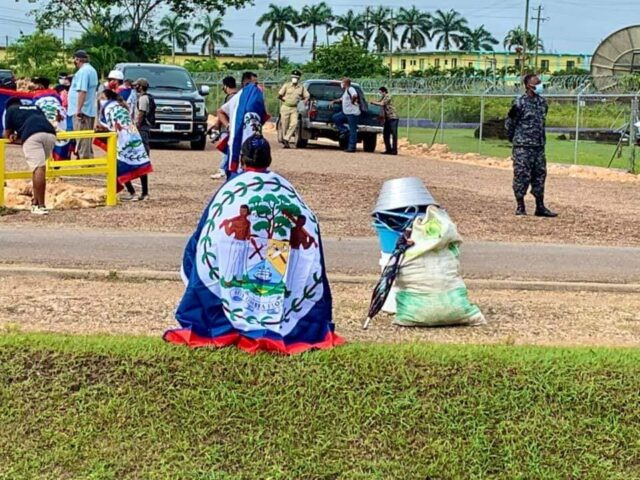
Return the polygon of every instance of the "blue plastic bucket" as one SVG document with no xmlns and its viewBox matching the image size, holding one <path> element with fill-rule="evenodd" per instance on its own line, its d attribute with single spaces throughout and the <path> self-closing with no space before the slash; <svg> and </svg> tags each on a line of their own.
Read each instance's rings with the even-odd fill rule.
<svg viewBox="0 0 640 480">
<path fill-rule="evenodd" d="M 381 251 L 384 253 L 390 254 L 394 252 L 396 245 L 403 232 L 394 230 L 379 220 L 375 220 L 372 225 L 375 229 L 377 233 L 380 245 Z"/>
</svg>

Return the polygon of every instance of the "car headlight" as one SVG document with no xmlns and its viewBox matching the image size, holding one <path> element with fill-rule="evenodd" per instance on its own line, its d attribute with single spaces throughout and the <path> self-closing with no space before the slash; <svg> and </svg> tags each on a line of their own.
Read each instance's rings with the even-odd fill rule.
<svg viewBox="0 0 640 480">
<path fill-rule="evenodd" d="M 203 117 L 206 115 L 206 111 L 205 104 L 204 102 L 196 102 L 195 105 L 195 112 L 197 117 Z"/>
</svg>

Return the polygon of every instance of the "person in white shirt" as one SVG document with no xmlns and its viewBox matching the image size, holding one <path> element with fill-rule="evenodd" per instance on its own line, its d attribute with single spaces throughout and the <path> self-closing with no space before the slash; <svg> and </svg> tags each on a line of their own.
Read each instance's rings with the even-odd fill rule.
<svg viewBox="0 0 640 480">
<path fill-rule="evenodd" d="M 361 113 L 359 96 L 357 90 L 351 86 L 351 80 L 346 77 L 342 79 L 341 86 L 343 90 L 343 94 L 340 98 L 333 101 L 332 103 L 342 103 L 342 111 L 333 115 L 332 119 L 342 138 L 348 135 L 348 144 L 346 152 L 352 153 L 356 151 L 358 124 Z"/>
</svg>

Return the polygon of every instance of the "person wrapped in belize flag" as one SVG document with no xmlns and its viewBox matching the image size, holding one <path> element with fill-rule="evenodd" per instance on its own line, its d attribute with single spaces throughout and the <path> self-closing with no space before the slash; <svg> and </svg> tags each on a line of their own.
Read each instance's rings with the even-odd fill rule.
<svg viewBox="0 0 640 480">
<path fill-rule="evenodd" d="M 272 161 L 269 144 L 259 133 L 247 139 L 243 145 L 241 157 L 243 172 L 224 184 L 211 200 L 185 250 L 181 274 L 187 288 L 177 309 L 176 317 L 182 328 L 165 332 L 164 339 L 168 342 L 196 347 L 210 346 L 219 347 L 234 345 L 248 352 L 269 351 L 285 354 L 296 354 L 312 349 L 327 349 L 344 343 L 343 339 L 335 334 L 332 319 L 332 300 L 326 273 L 318 220 L 290 183 L 280 175 L 266 170 Z"/>
<path fill-rule="evenodd" d="M 228 135 L 220 141 L 217 148 L 228 157 L 226 169 L 228 179 L 241 171 L 240 159 L 242 146 L 246 140 L 270 118 L 266 110 L 263 91 L 253 82 L 247 83 L 243 76 L 244 87 L 217 111 L 221 124 L 228 129 Z"/>
<path fill-rule="evenodd" d="M 4 127 L 4 106 L 7 100 L 12 97 L 20 98 L 23 105 L 37 105 L 57 131 L 71 130 L 66 111 L 62 105 L 61 96 L 54 90 L 49 88 L 49 80 L 45 78 L 33 78 L 32 83 L 35 90 L 25 91 L 19 91 L 4 89 L 0 88 L 0 132 Z M 52 156 L 54 160 L 69 160 L 75 149 L 75 142 L 71 140 L 57 140 Z"/>
<path fill-rule="evenodd" d="M 139 132 L 132 120 L 127 103 L 112 90 L 104 90 L 100 96 L 100 113 L 98 123 L 96 127 L 96 131 L 111 131 L 117 133 L 117 190 L 122 191 L 125 183 L 152 172 L 153 168 Z M 105 150 L 107 148 L 105 139 L 96 139 L 93 143 Z"/>
</svg>

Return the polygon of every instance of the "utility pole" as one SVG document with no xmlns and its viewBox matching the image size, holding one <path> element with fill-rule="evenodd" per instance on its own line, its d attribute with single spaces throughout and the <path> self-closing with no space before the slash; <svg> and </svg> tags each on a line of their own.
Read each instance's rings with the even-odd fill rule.
<svg viewBox="0 0 640 480">
<path fill-rule="evenodd" d="M 542 5 L 538 5 L 538 13 L 536 17 L 532 17 L 532 20 L 536 20 L 537 24 L 536 27 L 535 48 L 534 65 L 534 69 L 537 73 L 538 63 L 539 44 L 540 36 L 540 26 L 541 22 L 547 21 L 549 18 L 543 18 L 541 15 L 543 9 Z"/>
<path fill-rule="evenodd" d="M 252 36 L 252 61 L 256 60 L 255 59 L 255 33 L 253 33 Z"/>
<path fill-rule="evenodd" d="M 526 0 L 526 4 L 524 22 L 523 40 L 522 51 L 522 55 L 521 74 L 524 75 L 526 58 L 527 52 L 528 27 L 529 14 L 530 8 L 530 0 Z"/>
<path fill-rule="evenodd" d="M 62 25 L 62 40 L 63 48 L 66 44 L 65 32 L 66 22 L 63 22 Z"/>
<path fill-rule="evenodd" d="M 393 69 L 393 40 L 395 29 L 394 9 L 391 9 L 390 26 L 391 27 L 390 32 L 390 57 L 389 76 L 390 80 L 392 79 Z"/>
</svg>

